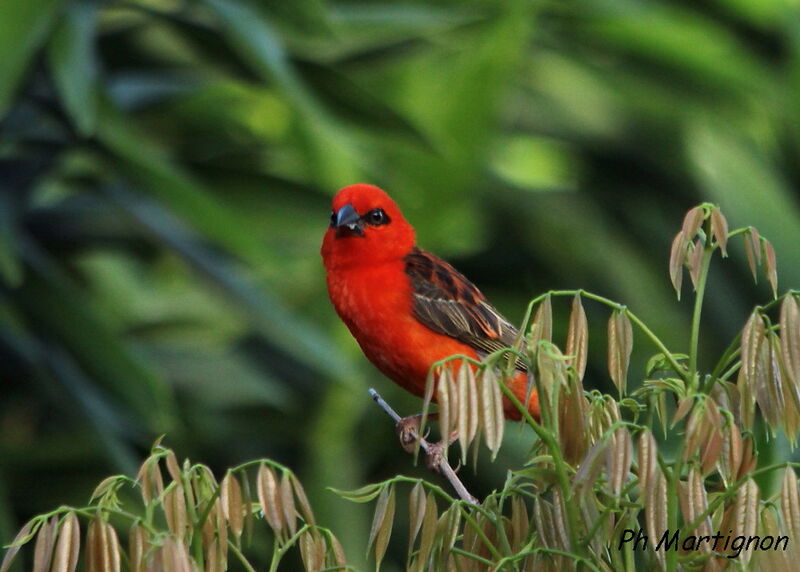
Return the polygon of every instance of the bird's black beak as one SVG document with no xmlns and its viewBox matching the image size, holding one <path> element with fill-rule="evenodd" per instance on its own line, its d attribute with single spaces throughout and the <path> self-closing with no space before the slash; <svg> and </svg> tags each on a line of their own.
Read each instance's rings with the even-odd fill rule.
<svg viewBox="0 0 800 572">
<path fill-rule="evenodd" d="M 337 230 L 337 236 L 344 236 L 353 235 L 364 236 L 363 227 L 363 223 L 361 217 L 352 205 L 348 203 L 339 209 L 335 214 L 334 226 Z"/>
</svg>

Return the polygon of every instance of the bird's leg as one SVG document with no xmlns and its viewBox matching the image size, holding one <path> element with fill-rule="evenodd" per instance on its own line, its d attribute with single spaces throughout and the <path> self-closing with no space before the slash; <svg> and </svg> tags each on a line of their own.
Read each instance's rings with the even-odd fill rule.
<svg viewBox="0 0 800 572">
<path fill-rule="evenodd" d="M 422 414 L 417 414 L 400 419 L 395 426 L 402 446 L 405 451 L 411 453 L 415 450 L 416 444 L 420 437 L 419 433 Z M 447 463 L 445 452 L 448 446 L 458 438 L 458 432 L 453 430 L 446 440 L 444 439 L 436 443 L 427 443 L 426 456 L 426 464 L 429 469 L 439 471 L 442 464 Z M 428 419 L 437 419 L 439 415 L 435 413 L 428 416 Z"/>
<path fill-rule="evenodd" d="M 446 451 L 450 444 L 454 442 L 458 437 L 458 432 L 453 430 L 447 440 L 442 440 L 435 443 L 428 443 L 428 448 L 426 452 L 426 464 L 429 469 L 434 471 L 441 472 L 441 467 L 448 464 L 446 456 Z M 457 471 L 458 467 L 454 470 Z"/>
</svg>

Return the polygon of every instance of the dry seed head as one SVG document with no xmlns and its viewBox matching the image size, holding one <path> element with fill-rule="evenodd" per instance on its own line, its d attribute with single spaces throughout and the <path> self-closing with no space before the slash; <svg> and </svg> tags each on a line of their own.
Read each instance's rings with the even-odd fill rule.
<svg viewBox="0 0 800 572">
<path fill-rule="evenodd" d="M 192 560 L 189 555 L 187 546 L 182 543 L 175 542 L 172 538 L 167 538 L 160 550 L 160 557 L 163 570 L 168 570 L 171 572 L 193 572 Z"/>
<path fill-rule="evenodd" d="M 244 526 L 244 515 L 245 507 L 242 501 L 242 494 L 241 487 L 237 478 L 231 471 L 228 471 L 222 481 L 221 486 L 221 499 L 224 516 L 227 521 L 230 528 L 237 540 L 241 537 Z"/>
<path fill-rule="evenodd" d="M 705 421 L 705 413 L 706 409 L 704 400 L 699 400 L 695 402 L 687 422 L 685 432 L 685 445 L 683 449 L 683 461 L 685 462 L 697 455 L 699 448 L 704 442 L 709 427 Z"/>
<path fill-rule="evenodd" d="M 618 389 L 621 396 L 625 394 L 627 374 L 633 345 L 632 327 L 625 311 L 615 310 L 610 317 L 608 324 L 608 365 L 610 377 Z"/>
<path fill-rule="evenodd" d="M 187 531 L 187 511 L 185 501 L 184 488 L 179 484 L 175 484 L 167 488 L 163 498 L 163 509 L 170 532 L 175 535 L 179 542 L 183 540 Z"/>
<path fill-rule="evenodd" d="M 758 386 L 766 382 L 764 378 L 767 373 L 766 368 L 768 357 L 768 351 L 765 344 L 765 328 L 763 320 L 757 310 L 754 310 L 744 327 L 741 334 L 741 342 L 740 346 L 741 364 L 737 381 L 740 398 L 740 416 L 744 429 L 752 429 L 757 391 Z"/>
<path fill-rule="evenodd" d="M 645 503 L 644 501 L 645 522 L 648 535 L 652 538 L 659 538 L 667 528 L 668 524 L 667 517 L 667 483 L 663 473 L 659 467 L 656 467 L 655 471 L 648 480 L 647 488 L 644 492 Z M 664 555 L 663 551 L 656 551 L 656 557 L 663 566 L 664 560 Z"/>
<path fill-rule="evenodd" d="M 627 427 L 621 426 L 610 436 L 609 445 L 606 451 L 606 463 L 608 478 L 607 486 L 610 494 L 617 497 L 619 496 L 629 473 L 632 460 L 633 450 L 631 437 Z"/>
<path fill-rule="evenodd" d="M 306 494 L 302 485 L 294 474 L 290 472 L 291 476 L 291 480 L 297 503 L 299 504 L 300 509 L 300 513 L 306 524 L 312 527 L 316 526 L 315 518 Z"/>
<path fill-rule="evenodd" d="M 674 238 L 671 246 L 669 268 L 670 279 L 679 299 L 680 297 L 683 275 L 683 264 L 686 256 L 689 240 L 686 236 L 683 231 L 679 231 Z"/>
<path fill-rule="evenodd" d="M 550 549 L 554 548 L 555 541 L 553 537 L 553 525 L 548 503 L 542 499 L 539 494 L 534 498 L 533 505 L 533 520 L 535 525 L 535 529 L 539 537 L 541 545 Z"/>
<path fill-rule="evenodd" d="M 9 546 L 0 566 L 0 572 L 7 572 L 17 554 L 23 545 L 31 539 L 27 538 L 31 535 L 36 520 L 29 520 L 19 531 Z M 38 532 L 41 534 L 41 529 L 45 527 L 47 523 L 42 523 Z"/>
<path fill-rule="evenodd" d="M 735 530 L 736 534 L 749 537 L 756 534 L 759 522 L 760 493 L 758 487 L 752 479 L 747 479 L 744 484 L 740 487 L 724 521 L 727 526 L 723 526 L 722 530 Z M 739 556 L 740 560 L 746 564 L 752 556 L 753 550 L 742 550 Z"/>
<path fill-rule="evenodd" d="M 510 521 L 511 529 L 511 546 L 513 550 L 519 550 L 527 541 L 530 525 L 528 513 L 523 497 L 520 495 L 514 495 L 511 499 L 511 517 Z"/>
<path fill-rule="evenodd" d="M 781 305 L 779 322 L 780 326 L 780 336 L 784 360 L 786 364 L 787 373 L 791 379 L 792 386 L 794 387 L 794 393 L 798 394 L 798 386 L 800 386 L 800 307 L 795 296 L 787 293 Z M 797 401 L 798 407 L 800 410 L 800 400 Z"/>
<path fill-rule="evenodd" d="M 284 472 L 281 479 L 280 490 L 281 505 L 285 524 L 288 526 L 291 535 L 295 534 L 297 530 L 297 517 L 291 480 L 288 473 Z"/>
<path fill-rule="evenodd" d="M 347 563 L 345 553 L 343 548 L 337 537 L 330 533 L 329 536 L 329 542 L 332 553 L 333 559 L 333 565 L 337 567 L 345 567 Z"/>
<path fill-rule="evenodd" d="M 566 522 L 567 522 L 564 500 L 558 487 L 553 487 L 553 500 L 552 511 L 554 528 L 553 529 L 556 535 L 556 542 L 560 549 L 567 551 L 571 550 L 569 535 Z"/>
<path fill-rule="evenodd" d="M 75 513 L 69 512 L 60 523 L 53 561 L 53 568 L 58 572 L 70 572 L 76 569 L 80 548 L 80 527 L 78 519 Z"/>
<path fill-rule="evenodd" d="M 59 520 L 58 516 L 54 515 L 45 523 L 39 529 L 35 543 L 33 567 L 34 570 L 50 570 L 55 542 L 57 537 Z"/>
<path fill-rule="evenodd" d="M 743 445 L 742 452 L 742 459 L 737 476 L 737 480 L 742 478 L 752 472 L 755 468 L 757 460 L 754 450 L 753 438 L 752 435 L 746 435 L 742 440 Z"/>
<path fill-rule="evenodd" d="M 228 534 L 228 528 L 222 507 L 222 501 L 218 498 L 216 502 L 216 508 L 215 512 L 217 533 L 217 537 L 216 542 L 219 548 L 217 561 L 223 569 L 227 569 Z"/>
<path fill-rule="evenodd" d="M 203 523 L 201 533 L 202 531 L 202 544 L 206 547 L 210 546 L 214 541 L 218 532 L 216 524 L 217 522 L 217 513 L 222 511 L 220 504 L 216 501 L 208 507 L 208 514 Z"/>
<path fill-rule="evenodd" d="M 145 560 L 145 554 L 148 544 L 148 538 L 147 533 L 143 526 L 137 523 L 132 526 L 129 535 L 129 554 L 130 568 L 131 572 L 145 572 L 147 568 Z"/>
<path fill-rule="evenodd" d="M 163 479 L 159 465 L 159 456 L 152 455 L 143 462 L 137 475 L 137 480 L 141 485 L 141 493 L 145 504 L 149 504 L 154 498 L 158 498 L 164 493 L 164 484 Z"/>
<path fill-rule="evenodd" d="M 119 572 L 121 565 L 121 558 L 119 541 L 115 530 L 108 522 L 102 519 L 98 513 L 89 526 L 86 543 L 87 547 L 87 568 L 89 572 L 95 571 L 104 572 Z"/>
<path fill-rule="evenodd" d="M 605 432 L 612 426 L 619 421 L 619 409 L 616 400 L 607 396 L 593 399 L 590 405 L 589 418 L 589 424 L 591 437 L 591 441 L 595 442 L 602 437 Z"/>
<path fill-rule="evenodd" d="M 573 299 L 569 321 L 566 345 L 566 353 L 579 381 L 583 380 L 587 363 L 588 347 L 588 323 L 585 311 L 581 301 L 580 295 L 576 294 Z"/>
<path fill-rule="evenodd" d="M 474 370 L 469 364 L 463 363 L 458 372 L 457 381 L 459 411 L 457 429 L 462 455 L 462 463 L 466 463 L 469 446 L 475 438 L 480 424 L 480 415 L 477 383 Z"/>
<path fill-rule="evenodd" d="M 765 265 L 764 269 L 771 287 L 773 293 L 773 297 L 777 298 L 777 269 L 775 251 L 770 241 L 764 240 Z"/>
<path fill-rule="evenodd" d="M 217 541 L 215 540 L 207 547 L 205 555 L 206 572 L 224 572 L 226 567 L 222 557 L 222 552 Z"/>
<path fill-rule="evenodd" d="M 478 378 L 480 392 L 479 406 L 481 413 L 481 425 L 486 445 L 492 453 L 492 461 L 496 456 L 502 443 L 504 429 L 504 417 L 502 407 L 502 394 L 498 384 L 497 376 L 492 368 L 484 368 Z"/>
<path fill-rule="evenodd" d="M 686 482 L 681 482 L 679 492 L 681 509 L 684 516 L 684 520 L 687 524 L 692 523 L 704 512 L 708 509 L 708 502 L 703 477 L 696 467 L 692 467 L 689 471 Z M 711 535 L 711 519 L 708 517 L 701 521 L 695 530 L 688 531 L 690 535 Z M 705 553 L 710 550 L 710 546 L 706 545 L 703 549 Z"/>
<path fill-rule="evenodd" d="M 780 495 L 780 506 L 786 534 L 793 539 L 799 537 L 800 533 L 800 494 L 798 491 L 798 483 L 797 476 L 792 468 L 788 466 L 784 469 Z"/>
<path fill-rule="evenodd" d="M 793 559 L 790 555 L 790 551 L 774 550 L 760 550 L 756 554 L 752 563 L 753 569 L 762 570 L 791 570 Z M 780 535 L 780 528 L 774 507 L 766 506 L 761 510 L 761 523 L 759 535 L 763 537 L 768 536 L 775 538 Z"/>
<path fill-rule="evenodd" d="M 327 547 L 324 538 L 316 530 L 312 529 L 302 534 L 299 539 L 299 544 L 302 560 L 306 570 L 321 570 L 325 565 L 325 556 L 327 551 Z"/>
<path fill-rule="evenodd" d="M 721 415 L 716 404 L 712 398 L 706 398 L 704 424 L 706 425 L 705 442 L 700 444 L 700 462 L 703 475 L 707 475 L 714 468 L 721 453 L 723 438 L 723 423 Z"/>
<path fill-rule="evenodd" d="M 800 309 L 794 295 L 787 293 L 781 305 L 779 322 L 780 328 L 781 364 L 784 374 L 784 400 L 786 404 L 786 410 L 782 419 L 784 431 L 793 447 L 796 445 L 797 436 L 800 431 Z"/>
<path fill-rule="evenodd" d="M 730 419 L 727 425 L 723 432 L 723 442 L 721 452 L 718 461 L 718 470 L 726 486 L 730 486 L 737 478 L 742 461 L 743 449 L 743 442 L 740 431 L 735 423 Z"/>
<path fill-rule="evenodd" d="M 727 220 L 718 207 L 714 207 L 711 211 L 710 219 L 711 223 L 711 231 L 713 236 L 720 248 L 723 257 L 727 257 L 727 241 L 728 229 L 729 229 Z"/>
<path fill-rule="evenodd" d="M 446 458 L 447 452 L 447 444 L 449 440 L 449 436 L 452 430 L 453 420 L 458 415 L 457 403 L 451 403 L 451 398 L 453 382 L 451 368 L 445 366 L 438 378 L 436 386 L 436 401 L 438 406 L 439 424 L 441 436 L 445 446 L 444 455 Z"/>
<path fill-rule="evenodd" d="M 228 539 L 227 528 L 221 499 L 218 497 L 214 504 L 214 507 L 208 516 L 204 530 L 204 534 L 207 527 L 210 533 L 204 540 L 206 548 L 206 560 L 207 566 L 210 570 L 222 572 L 227 569 L 227 555 Z"/>
<path fill-rule="evenodd" d="M 639 438 L 637 451 L 638 455 L 638 475 L 640 495 L 644 497 L 644 492 L 647 488 L 654 475 L 657 465 L 657 446 L 652 432 L 646 427 L 641 433 Z"/>
<path fill-rule="evenodd" d="M 277 480 L 272 468 L 265 464 L 260 464 L 257 478 L 257 491 L 260 504 L 265 517 L 268 523 L 273 530 L 276 536 L 281 536 L 284 530 L 284 523 L 280 497 Z"/>
<path fill-rule="evenodd" d="M 688 240 L 693 239 L 700 229 L 705 217 L 705 213 L 703 208 L 699 206 L 695 206 L 688 211 L 685 215 L 682 227 L 682 231 Z"/>
<path fill-rule="evenodd" d="M 687 395 L 679 400 L 676 410 L 673 416 L 672 423 L 673 427 L 685 417 L 692 409 L 694 405 L 695 399 L 693 395 Z"/>
<path fill-rule="evenodd" d="M 754 227 L 749 227 L 748 232 L 745 233 L 744 238 L 745 252 L 749 267 L 755 281 L 757 281 L 757 268 L 761 263 L 761 249 L 760 238 L 757 229 Z"/>
<path fill-rule="evenodd" d="M 182 478 L 182 474 L 174 452 L 171 449 L 166 451 L 165 457 L 165 462 L 168 472 L 173 480 L 173 481 L 177 482 L 181 482 Z"/>
<path fill-rule="evenodd" d="M 690 252 L 686 261 L 688 266 L 690 278 L 695 291 L 697 288 L 701 270 L 704 248 L 701 240 L 699 238 L 691 244 Z"/>
<path fill-rule="evenodd" d="M 777 429 L 786 418 L 786 407 L 783 374 L 784 369 L 780 346 L 780 341 L 774 333 L 770 332 L 759 354 L 759 360 L 763 359 L 765 363 L 757 362 L 757 366 L 764 369 L 763 375 L 757 375 L 756 400 L 767 422 L 771 428 L 774 436 Z"/>
<path fill-rule="evenodd" d="M 540 536 L 543 545 L 547 548 L 558 550 L 569 550 L 565 544 L 562 534 L 564 533 L 563 522 L 559 522 L 560 518 L 556 517 L 556 507 L 538 494 L 534 499 L 534 518 L 537 532 Z"/>
<path fill-rule="evenodd" d="M 565 392 L 559 404 L 559 430 L 558 435 L 565 460 L 571 465 L 575 465 L 580 459 L 584 457 L 586 452 L 591 445 L 591 434 L 589 428 L 590 405 L 584 394 L 582 384 L 576 376 L 571 374 L 568 378 L 569 391 Z"/>
</svg>

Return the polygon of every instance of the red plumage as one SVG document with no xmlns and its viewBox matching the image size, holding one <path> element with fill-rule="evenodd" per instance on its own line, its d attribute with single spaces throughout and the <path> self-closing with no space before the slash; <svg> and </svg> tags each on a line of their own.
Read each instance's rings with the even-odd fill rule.
<svg viewBox="0 0 800 572">
<path fill-rule="evenodd" d="M 428 372 L 433 363 L 459 353 L 479 360 L 483 355 L 512 344 L 519 332 L 485 298 L 475 286 L 445 261 L 416 247 L 415 233 L 394 202 L 384 191 L 372 185 L 356 184 L 341 189 L 333 199 L 330 225 L 324 236 L 321 252 L 326 271 L 329 294 L 336 311 L 348 327 L 369 360 L 383 373 L 402 387 L 419 396 L 423 395 Z M 528 391 L 526 373 L 522 364 L 518 362 L 516 374 L 507 383 L 522 403 Z M 528 409 L 537 419 L 539 414 L 538 398 L 535 391 L 529 396 Z M 520 412 L 506 399 L 503 408 L 507 417 L 518 420 Z"/>
</svg>

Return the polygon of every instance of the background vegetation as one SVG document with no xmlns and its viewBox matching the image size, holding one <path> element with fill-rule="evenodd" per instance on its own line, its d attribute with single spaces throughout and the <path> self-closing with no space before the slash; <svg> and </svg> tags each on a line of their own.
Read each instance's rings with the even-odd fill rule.
<svg viewBox="0 0 800 572">
<path fill-rule="evenodd" d="M 318 251 L 333 191 L 353 181 L 371 181 L 391 191 L 417 229 L 420 243 L 465 271 L 510 319 L 521 319 L 528 300 L 546 289 L 583 287 L 627 304 L 674 348 L 685 346 L 691 305 L 677 302 L 666 275 L 670 242 L 687 207 L 704 200 L 719 203 L 733 227 L 752 224 L 775 245 L 784 286 L 800 285 L 800 217 L 796 190 L 800 181 L 800 29 L 798 8 L 785 0 L 719 0 L 704 2 L 553 1 L 397 2 L 116 1 L 8 0 L 0 18 L 0 517 L 0 541 L 7 542 L 25 519 L 63 503 L 83 504 L 101 478 L 117 471 L 133 475 L 158 435 L 179 454 L 221 469 L 258 457 L 271 457 L 295 470 L 306 487 L 319 522 L 334 529 L 353 563 L 363 556 L 372 516 L 370 508 L 345 502 L 324 487 L 350 489 L 400 473 L 423 475 L 397 446 L 390 424 L 365 393 L 374 384 L 402 414 L 418 410 L 420 401 L 391 386 L 365 361 L 328 303 Z M 704 355 L 720 355 L 757 304 L 772 296 L 764 279 L 754 288 L 742 252 L 712 272 L 704 318 Z M 499 462 L 466 476 L 475 494 L 501 486 L 508 460 L 520 459 L 534 438 L 530 431 L 509 429 Z M 584 385 L 609 391 L 608 373 L 591 364 Z M 588 363 L 604 364 L 605 343 L 598 337 Z M 587 309 L 590 327 L 603 328 L 607 315 Z M 386 560 L 402 568 L 404 547 L 400 541 Z M 631 371 L 641 371 L 650 350 L 635 351 Z"/>
</svg>

